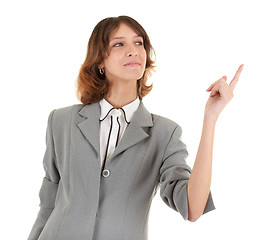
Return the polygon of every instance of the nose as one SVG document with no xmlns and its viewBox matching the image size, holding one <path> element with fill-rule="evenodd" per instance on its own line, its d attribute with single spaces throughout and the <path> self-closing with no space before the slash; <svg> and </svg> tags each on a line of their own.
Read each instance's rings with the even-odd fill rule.
<svg viewBox="0 0 261 240">
<path fill-rule="evenodd" d="M 137 56 L 138 55 L 137 48 L 136 50 L 135 46 L 130 46 L 127 51 L 127 55 L 128 57 L 133 56 Z"/>
</svg>

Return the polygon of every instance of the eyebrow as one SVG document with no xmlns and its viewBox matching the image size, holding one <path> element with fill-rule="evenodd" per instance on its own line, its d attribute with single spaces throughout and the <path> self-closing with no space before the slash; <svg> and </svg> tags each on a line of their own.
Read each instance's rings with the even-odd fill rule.
<svg viewBox="0 0 261 240">
<path fill-rule="evenodd" d="M 111 38 L 111 42 L 113 40 L 120 39 L 124 39 L 126 37 L 116 37 L 112 39 Z M 134 37 L 133 35 L 133 38 L 140 37 L 142 38 L 143 37 L 139 35 L 135 35 Z"/>
</svg>

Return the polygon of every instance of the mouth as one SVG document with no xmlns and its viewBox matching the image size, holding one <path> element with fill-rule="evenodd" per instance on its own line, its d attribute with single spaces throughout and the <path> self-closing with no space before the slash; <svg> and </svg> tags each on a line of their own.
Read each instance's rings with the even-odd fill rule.
<svg viewBox="0 0 261 240">
<path fill-rule="evenodd" d="M 130 62 L 123 65 L 126 66 L 133 67 L 140 66 L 140 63 L 138 62 Z"/>
</svg>

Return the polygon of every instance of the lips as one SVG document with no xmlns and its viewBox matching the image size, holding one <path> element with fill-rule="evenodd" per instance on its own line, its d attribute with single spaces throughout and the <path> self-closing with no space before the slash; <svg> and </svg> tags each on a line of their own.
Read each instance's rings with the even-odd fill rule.
<svg viewBox="0 0 261 240">
<path fill-rule="evenodd" d="M 138 66 L 141 64 L 139 62 L 133 61 L 131 62 L 127 62 L 129 63 L 124 64 L 124 66 Z"/>
</svg>

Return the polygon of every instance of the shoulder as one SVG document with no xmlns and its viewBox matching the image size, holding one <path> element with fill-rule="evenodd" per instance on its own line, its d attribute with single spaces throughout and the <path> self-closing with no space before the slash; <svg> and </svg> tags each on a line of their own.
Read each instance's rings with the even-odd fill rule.
<svg viewBox="0 0 261 240">
<path fill-rule="evenodd" d="M 151 113 L 151 114 L 153 121 L 153 135 L 158 137 L 156 138 L 161 140 L 160 141 L 164 142 L 167 140 L 171 139 L 172 137 L 177 138 L 177 139 L 181 137 L 182 133 L 182 129 L 180 125 L 175 121 L 169 118 L 156 114 Z"/>
<path fill-rule="evenodd" d="M 153 121 L 155 127 L 159 128 L 163 128 L 167 130 L 168 131 L 172 131 L 179 127 L 180 129 L 180 125 L 175 121 L 171 119 L 157 114 L 151 113 Z"/>
<path fill-rule="evenodd" d="M 82 104 L 74 104 L 72 105 L 66 106 L 59 108 L 54 109 L 50 112 L 53 113 L 53 118 L 63 119 L 69 117 L 75 112 L 81 111 L 80 110 L 81 108 L 85 106 Z"/>
<path fill-rule="evenodd" d="M 178 141 L 182 139 L 182 129 L 180 125 L 175 121 L 167 117 L 152 113 L 150 113 L 152 118 L 153 124 L 153 125 L 149 130 L 148 134 L 149 134 L 151 138 L 151 143 L 152 141 L 155 145 L 156 143 L 155 148 L 158 149 L 166 149 L 170 142 L 174 147 Z"/>
<path fill-rule="evenodd" d="M 71 122 L 72 116 L 79 112 L 84 106 L 83 104 L 75 104 L 67 106 L 66 106 L 59 108 L 53 109 L 49 114 L 49 121 L 51 121 L 54 129 L 59 129 L 62 127 L 69 126 Z"/>
</svg>

